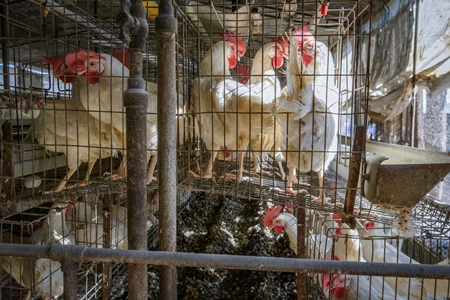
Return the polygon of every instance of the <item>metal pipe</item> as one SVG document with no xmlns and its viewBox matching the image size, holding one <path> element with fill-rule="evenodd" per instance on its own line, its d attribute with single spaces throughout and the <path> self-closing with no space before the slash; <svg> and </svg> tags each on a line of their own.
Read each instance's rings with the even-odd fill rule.
<svg viewBox="0 0 450 300">
<path fill-rule="evenodd" d="M 17 205 L 15 187 L 15 180 L 14 157 L 14 149 L 13 132 L 12 123 L 9 121 L 2 124 L 2 136 L 1 140 L 2 140 L 4 146 L 3 153 L 3 165 L 1 166 L 3 169 L 3 177 L 6 178 L 3 182 L 5 187 L 5 191 L 7 196 L 5 202 L 7 201 L 10 208 L 11 213 L 17 213 Z"/>
<path fill-rule="evenodd" d="M 417 97 L 416 84 L 415 86 L 416 81 L 417 63 L 418 39 L 419 21 L 418 23 L 419 17 L 419 11 L 420 13 L 419 5 L 420 1 L 416 0 L 415 3 L 416 8 L 415 13 L 414 28 L 414 32 L 413 63 L 412 86 L 413 86 L 412 91 L 412 103 L 411 120 L 412 118 L 411 126 L 410 143 L 410 147 L 415 147 L 415 134 L 416 128 L 415 124 L 416 108 Z"/>
<path fill-rule="evenodd" d="M 157 63 L 158 67 L 158 167 L 160 181 L 159 182 L 159 208 L 160 216 L 159 220 L 160 234 L 159 238 L 161 251 L 176 252 L 176 212 L 177 196 L 176 173 L 177 162 L 176 157 L 176 120 L 177 104 L 176 81 L 176 66 L 177 58 L 176 51 L 175 36 L 177 29 L 177 22 L 173 12 L 172 1 L 168 0 L 161 0 L 159 6 L 159 13 L 155 20 L 155 27 L 158 39 L 158 47 L 157 51 L 158 59 Z M 177 270 L 175 265 L 166 265 L 160 268 L 160 299 L 177 299 Z"/>
<path fill-rule="evenodd" d="M 0 243 L 0 256 L 48 258 L 61 261 L 68 257 L 75 262 L 101 262 L 134 263 L 168 266 L 193 267 L 202 267 L 228 269 L 285 272 L 302 272 L 326 274 L 331 273 L 377 276 L 389 276 L 415 278 L 450 279 L 450 273 L 447 266 L 440 265 L 418 264 L 384 263 L 344 261 L 289 258 L 230 255 L 171 252 L 156 251 L 126 250 L 94 248 L 77 245 L 44 245 L 10 244 Z"/>
<path fill-rule="evenodd" d="M 79 264 L 77 258 L 82 257 L 82 252 L 85 246 L 81 247 L 69 247 L 65 245 L 58 245 L 62 247 L 49 247 L 45 253 L 45 257 L 55 261 L 61 262 L 61 269 L 64 274 L 64 299 L 71 300 L 77 300 L 77 272 L 79 268 Z M 31 246 L 30 249 L 35 249 L 36 255 L 33 252 L 33 255 L 28 255 L 28 257 L 42 257 L 41 254 L 42 254 L 35 245 L 26 245 Z M 21 255 L 17 253 L 13 256 L 17 256 Z"/>
<path fill-rule="evenodd" d="M 111 248 L 111 217 L 110 219 L 111 211 L 110 207 L 111 205 L 111 193 L 106 193 L 101 195 L 103 209 L 102 213 L 103 215 L 103 248 Z M 110 299 L 111 277 L 110 262 L 104 262 L 103 264 L 102 271 L 103 275 L 102 286 L 103 299 L 105 300 Z M 119 224 L 114 224 L 117 226 Z"/>
<path fill-rule="evenodd" d="M 305 237 L 306 228 L 305 230 L 306 224 L 306 212 L 305 208 L 299 207 L 297 209 L 297 233 L 298 231 L 297 238 L 297 258 L 307 258 L 307 252 L 305 243 L 306 235 Z M 300 300 L 307 299 L 307 273 L 297 273 L 297 299 Z"/>
<path fill-rule="evenodd" d="M 9 32 L 10 34 L 9 25 L 9 20 L 8 22 L 9 14 L 7 5 L 9 0 L 4 0 L 0 7 L 0 14 L 1 22 L 0 20 L 1 27 L 2 49 L 3 76 L 4 90 L 5 94 L 9 96 L 10 83 L 9 72 Z"/>
<path fill-rule="evenodd" d="M 358 188 L 358 184 L 360 176 L 361 162 L 362 158 L 362 154 L 364 150 L 365 130 L 366 126 L 360 125 L 355 126 L 355 137 L 350 160 L 349 171 L 345 200 L 344 205 L 344 212 L 345 214 L 353 216 L 356 194 Z"/>
<path fill-rule="evenodd" d="M 143 77 L 143 53 L 145 49 L 148 32 L 148 26 L 146 18 L 146 11 L 141 0 L 123 0 L 122 9 L 118 16 L 118 22 L 123 25 L 121 37 L 127 44 L 129 41 L 130 65 L 130 70 L 128 82 L 128 88 L 123 95 L 126 112 L 127 178 L 127 199 L 128 249 L 147 250 L 147 232 L 143 229 L 147 227 L 147 189 L 146 184 L 147 162 L 147 134 L 146 130 L 148 99 L 148 94 L 145 89 L 145 81 Z M 128 276 L 129 290 L 128 299 L 133 300 L 146 299 L 148 294 L 148 282 L 147 265 L 131 263 L 128 267 Z"/>
<path fill-rule="evenodd" d="M 67 258 L 66 258 L 62 260 L 61 269 L 63 271 L 64 275 L 64 280 L 63 278 L 64 286 L 64 299 L 71 300 L 76 300 L 77 298 L 77 288 L 78 284 L 77 277 L 77 272 L 79 268 L 79 264 Z"/>
</svg>

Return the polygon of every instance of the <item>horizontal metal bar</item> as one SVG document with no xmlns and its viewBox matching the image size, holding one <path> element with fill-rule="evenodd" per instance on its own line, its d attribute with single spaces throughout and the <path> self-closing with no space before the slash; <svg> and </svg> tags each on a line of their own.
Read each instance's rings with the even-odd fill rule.
<svg viewBox="0 0 450 300">
<path fill-rule="evenodd" d="M 110 262 L 133 263 L 143 263 L 147 264 L 186 267 L 202 267 L 228 269 L 266 271 L 307 273 L 332 273 L 377 276 L 388 276 L 418 278 L 450 279 L 449 266 L 420 264 L 380 263 L 320 260 L 273 257 L 264 257 L 232 255 L 206 254 L 134 250 L 97 249 L 84 246 L 55 245 L 51 246 L 0 243 L 0 256 L 49 258 L 61 261 L 68 258 L 75 262 Z"/>
</svg>

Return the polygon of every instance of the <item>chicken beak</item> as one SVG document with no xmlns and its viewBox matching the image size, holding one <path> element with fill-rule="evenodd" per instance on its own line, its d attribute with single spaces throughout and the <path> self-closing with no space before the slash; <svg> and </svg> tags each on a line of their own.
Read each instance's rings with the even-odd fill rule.
<svg viewBox="0 0 450 300">
<path fill-rule="evenodd" d="M 84 75 L 87 71 L 87 69 L 84 69 L 77 71 L 77 75 Z"/>
</svg>

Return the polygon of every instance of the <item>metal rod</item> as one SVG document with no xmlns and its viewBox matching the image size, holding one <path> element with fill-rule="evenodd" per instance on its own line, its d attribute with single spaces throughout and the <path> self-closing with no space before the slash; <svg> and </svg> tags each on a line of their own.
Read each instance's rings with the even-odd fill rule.
<svg viewBox="0 0 450 300">
<path fill-rule="evenodd" d="M 9 21 L 8 23 L 9 14 L 7 5 L 9 0 L 4 0 L 0 8 L 0 16 L 1 20 L 0 22 L 1 26 L 2 48 L 2 53 L 3 75 L 4 91 L 5 95 L 9 96 L 10 83 L 9 70 L 9 46 L 10 38 Z"/>
<path fill-rule="evenodd" d="M 34 257 L 39 258 L 49 258 L 60 261 L 68 257 L 75 262 L 101 262 L 134 263 L 171 266 L 190 267 L 202 267 L 228 269 L 265 271 L 286 272 L 332 273 L 377 276 L 387 276 L 419 278 L 450 279 L 450 273 L 447 266 L 440 265 L 418 264 L 384 263 L 344 261 L 289 258 L 213 254 L 152 251 L 92 248 L 78 245 L 49 245 L 10 244 L 0 243 L 0 256 Z"/>
<path fill-rule="evenodd" d="M 5 179 L 4 183 L 6 195 L 6 199 L 5 200 L 9 202 L 10 208 L 11 213 L 15 213 L 17 209 L 15 193 L 15 183 L 14 160 L 14 152 L 13 135 L 12 122 L 8 121 L 2 124 L 2 140 L 4 145 L 3 156 L 3 175 Z"/>
<path fill-rule="evenodd" d="M 413 63 L 412 87 L 412 96 L 411 94 L 412 99 L 411 108 L 412 108 L 411 115 L 411 120 L 412 118 L 411 124 L 410 143 L 410 147 L 415 147 L 415 136 L 416 126 L 415 122 L 416 114 L 416 103 L 417 99 L 416 84 L 416 73 L 417 59 L 418 35 L 419 25 L 418 27 L 419 13 L 420 12 L 419 5 L 420 1 L 416 0 L 415 2 L 416 8 L 415 13 L 414 32 Z"/>
<path fill-rule="evenodd" d="M 103 248 L 111 248 L 111 217 L 110 219 L 111 212 L 110 208 L 111 202 L 111 193 L 106 193 L 101 195 L 102 202 L 103 212 L 102 210 L 103 218 Z M 110 267 L 111 263 L 109 262 L 104 262 L 102 270 L 103 275 L 102 286 L 103 299 L 106 300 L 110 299 L 111 277 Z M 118 224 L 115 225 L 118 226 Z"/>
<path fill-rule="evenodd" d="M 77 288 L 78 284 L 77 277 L 77 273 L 79 266 L 79 264 L 73 261 L 66 257 L 66 258 L 62 259 L 61 270 L 63 271 L 64 275 L 64 280 L 63 278 L 64 286 L 64 299 L 71 300 L 76 300 L 77 298 Z"/>
<path fill-rule="evenodd" d="M 145 50 L 148 27 L 146 16 L 146 11 L 141 1 L 135 0 L 131 1 L 123 0 L 122 5 L 122 10 L 119 14 L 119 23 L 123 25 L 121 36 L 125 42 L 129 42 L 130 64 L 130 77 L 128 81 L 128 87 L 123 96 L 126 109 L 126 118 L 127 172 L 127 213 L 128 235 L 128 249 L 147 250 L 147 235 L 146 231 L 148 210 L 147 205 L 147 190 L 146 183 L 147 161 L 147 134 L 146 130 L 148 99 L 148 94 L 145 89 L 145 82 L 143 78 L 143 54 Z M 128 276 L 129 290 L 128 299 L 133 300 L 146 299 L 148 294 L 148 280 L 147 265 L 133 263 L 128 265 Z"/>
<path fill-rule="evenodd" d="M 361 161 L 362 157 L 362 153 L 364 149 L 364 142 L 365 130 L 366 126 L 355 126 L 355 137 L 350 160 L 349 171 L 345 200 L 344 207 L 344 213 L 348 215 L 353 215 L 354 208 L 357 189 L 360 175 Z"/>
<path fill-rule="evenodd" d="M 298 231 L 297 238 L 297 258 L 307 258 L 307 253 L 305 245 L 305 241 L 306 237 L 305 235 L 306 219 L 306 212 L 305 208 L 298 207 L 297 212 L 297 233 Z M 302 300 L 307 298 L 307 290 L 306 286 L 307 282 L 307 273 L 297 273 L 297 299 Z"/>
<path fill-rule="evenodd" d="M 158 155 L 159 189 L 159 205 L 160 216 L 159 220 L 160 234 L 159 238 L 161 251 L 176 252 L 176 206 L 177 200 L 176 169 L 177 165 L 176 148 L 176 120 L 177 104 L 176 81 L 176 51 L 175 36 L 177 29 L 177 22 L 173 12 L 172 1 L 168 0 L 160 0 L 159 13 L 155 20 L 155 28 L 157 32 L 158 44 L 157 52 L 158 58 L 157 64 L 158 68 Z M 160 268 L 160 278 L 159 282 L 160 286 L 160 299 L 177 299 L 177 270 L 175 265 L 166 265 Z"/>
</svg>

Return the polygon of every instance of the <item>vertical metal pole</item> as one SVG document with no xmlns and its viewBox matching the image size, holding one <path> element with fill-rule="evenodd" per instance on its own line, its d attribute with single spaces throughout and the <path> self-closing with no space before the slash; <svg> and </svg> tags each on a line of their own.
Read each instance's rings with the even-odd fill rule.
<svg viewBox="0 0 450 300">
<path fill-rule="evenodd" d="M 176 169 L 177 165 L 176 156 L 176 122 L 175 115 L 177 110 L 176 83 L 176 65 L 177 59 L 175 45 L 175 36 L 177 29 L 177 22 L 173 12 L 172 1 L 168 0 L 160 0 L 159 13 L 155 20 L 155 26 L 158 36 L 158 110 L 158 153 L 159 187 L 160 219 L 159 223 L 160 233 L 160 251 L 176 252 L 176 199 L 177 195 L 176 176 Z M 177 299 L 177 270 L 175 266 L 160 266 L 160 299 Z"/>
<path fill-rule="evenodd" d="M 11 122 L 8 121 L 2 124 L 2 140 L 4 149 L 3 152 L 3 175 L 5 179 L 4 183 L 6 195 L 7 196 L 5 200 L 11 202 L 11 212 L 16 212 L 17 206 L 15 194 L 15 183 L 14 160 L 13 130 Z"/>
<path fill-rule="evenodd" d="M 77 272 L 79 268 L 79 264 L 69 259 L 65 258 L 62 262 L 61 264 L 61 268 L 64 274 L 64 280 L 63 278 L 64 286 L 64 299 L 67 300 L 76 300 L 77 298 Z"/>
<path fill-rule="evenodd" d="M 416 114 L 416 110 L 417 92 L 415 92 L 416 74 L 417 57 L 418 37 L 418 32 L 419 26 L 418 22 L 419 16 L 419 5 L 420 1 L 416 0 L 415 2 L 416 8 L 415 14 L 414 35 L 414 45 L 413 49 L 414 53 L 413 58 L 413 74 L 412 81 L 413 89 L 411 105 L 412 105 L 411 120 L 412 118 L 411 124 L 410 147 L 414 147 L 416 142 L 415 143 L 416 122 L 415 124 Z"/>
<path fill-rule="evenodd" d="M 362 152 L 364 151 L 365 137 L 365 126 L 355 126 L 355 137 L 350 160 L 348 180 L 347 181 L 347 187 L 344 206 L 344 213 L 348 215 L 353 215 L 353 213 L 360 174 L 360 170 L 362 157 Z"/>
<path fill-rule="evenodd" d="M 8 0 L 4 0 L 0 6 L 1 22 L 0 21 L 1 27 L 2 49 L 2 58 L 3 70 L 4 90 L 5 94 L 9 96 L 10 83 L 9 70 L 8 64 L 9 64 L 9 32 L 8 12 L 7 3 L 8 5 Z"/>
<path fill-rule="evenodd" d="M 305 208 L 298 207 L 297 212 L 297 233 L 298 231 L 297 238 L 297 258 L 307 258 L 307 254 L 305 244 L 305 230 L 306 212 Z M 303 300 L 307 298 L 307 273 L 297 273 L 297 300 Z"/>
<path fill-rule="evenodd" d="M 130 63 L 130 70 L 128 82 L 128 88 L 123 95 L 126 112 L 126 119 L 127 171 L 127 210 L 128 232 L 128 248 L 135 250 L 147 250 L 147 216 L 148 212 L 147 203 L 147 190 L 146 181 L 147 161 L 146 124 L 148 101 L 148 94 L 145 89 L 145 82 L 143 78 L 143 53 L 146 47 L 146 40 L 148 32 L 148 24 L 146 18 L 146 11 L 141 1 L 137 0 L 129 1 L 123 0 L 122 5 L 122 10 L 117 17 L 119 23 L 123 24 L 121 39 L 129 43 Z M 148 299 L 148 276 L 146 264 L 128 264 L 128 276 L 129 290 L 128 299 L 133 300 Z"/>
<path fill-rule="evenodd" d="M 102 210 L 103 218 L 103 248 L 108 249 L 106 248 L 111 248 L 111 220 L 110 216 L 111 208 L 110 210 L 111 202 L 111 193 L 106 193 L 101 196 L 103 207 L 103 212 Z M 105 300 L 110 299 L 111 278 L 111 274 L 110 270 L 111 264 L 110 262 L 103 262 L 103 268 L 102 287 L 103 299 Z M 118 224 L 115 225 L 118 226 Z"/>
</svg>

